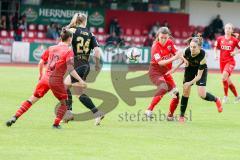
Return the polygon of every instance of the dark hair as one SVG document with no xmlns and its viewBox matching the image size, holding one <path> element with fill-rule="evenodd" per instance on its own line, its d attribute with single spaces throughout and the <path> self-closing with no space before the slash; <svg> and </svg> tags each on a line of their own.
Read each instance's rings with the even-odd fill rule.
<svg viewBox="0 0 240 160">
<path fill-rule="evenodd" d="M 188 46 L 192 41 L 196 43 L 200 46 L 202 46 L 202 40 L 203 42 L 202 34 L 200 33 L 198 33 L 194 35 L 193 36 L 188 38 L 189 39 L 184 40 L 187 42 Z"/>
<path fill-rule="evenodd" d="M 160 27 L 158 31 L 157 32 L 156 37 L 154 42 L 157 42 L 159 39 L 159 35 L 160 33 L 165 34 L 171 35 L 171 33 L 169 29 L 167 28 L 169 27 Z"/>
<path fill-rule="evenodd" d="M 60 36 L 62 41 L 64 42 L 68 40 L 68 38 L 72 37 L 72 32 L 71 32 L 65 28 L 62 28 L 62 30 Z"/>
</svg>

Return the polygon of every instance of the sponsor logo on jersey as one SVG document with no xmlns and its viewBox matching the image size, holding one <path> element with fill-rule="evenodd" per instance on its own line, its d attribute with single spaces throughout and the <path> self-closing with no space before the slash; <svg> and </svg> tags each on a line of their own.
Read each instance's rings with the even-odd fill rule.
<svg viewBox="0 0 240 160">
<path fill-rule="evenodd" d="M 229 50 L 227 51 L 232 50 L 232 48 L 233 47 L 229 46 L 222 45 L 221 48 L 223 50 Z"/>
<path fill-rule="evenodd" d="M 154 54 L 155 61 L 156 60 L 158 60 L 162 57 L 158 54 L 160 53 L 158 53 Z"/>
<path fill-rule="evenodd" d="M 170 52 L 172 49 L 172 48 L 169 44 L 169 46 L 167 46 L 167 48 Z"/>
</svg>

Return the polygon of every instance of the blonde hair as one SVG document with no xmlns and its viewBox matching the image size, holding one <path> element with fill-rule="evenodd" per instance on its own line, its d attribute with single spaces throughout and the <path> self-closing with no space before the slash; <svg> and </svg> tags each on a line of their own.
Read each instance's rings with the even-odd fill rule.
<svg viewBox="0 0 240 160">
<path fill-rule="evenodd" d="M 70 23 L 67 27 L 68 28 L 75 28 L 80 25 L 85 25 L 87 21 L 87 15 L 83 13 L 75 13 L 73 17 L 72 18 L 71 22 Z"/>
</svg>

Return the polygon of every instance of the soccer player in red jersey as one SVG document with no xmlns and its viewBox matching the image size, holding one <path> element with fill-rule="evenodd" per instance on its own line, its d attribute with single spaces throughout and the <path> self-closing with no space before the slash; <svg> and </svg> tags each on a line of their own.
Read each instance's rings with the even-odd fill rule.
<svg viewBox="0 0 240 160">
<path fill-rule="evenodd" d="M 174 112 L 179 102 L 179 93 L 176 87 L 176 85 L 172 77 L 169 73 L 167 72 L 171 70 L 173 61 L 178 59 L 182 57 L 181 56 L 177 51 L 172 40 L 169 37 L 170 32 L 168 28 L 166 27 L 161 27 L 158 32 L 156 38 L 156 39 L 152 46 L 151 53 L 151 61 L 149 71 L 149 75 L 151 80 L 158 88 L 158 89 L 151 102 L 148 108 L 145 112 L 146 116 L 150 118 L 153 118 L 152 112 L 155 107 L 162 98 L 168 91 L 172 97 L 173 97 L 170 103 L 169 111 L 168 115 L 167 120 L 171 121 L 174 120 L 173 117 Z"/>
<path fill-rule="evenodd" d="M 79 87 L 86 84 L 78 75 L 74 69 L 73 64 L 73 51 L 68 46 L 71 45 L 72 37 L 72 33 L 64 28 L 61 34 L 61 38 L 62 42 L 54 46 L 49 47 L 43 54 L 39 63 L 40 67 L 40 79 L 37 85 L 33 95 L 27 100 L 22 103 L 20 107 L 15 114 L 10 120 L 6 122 L 6 125 L 10 127 L 14 123 L 15 123 L 18 118 L 27 111 L 30 107 L 47 93 L 50 89 L 56 98 L 60 101 L 61 105 L 58 109 L 56 118 L 54 122 L 53 127 L 59 129 L 61 128 L 59 124 L 63 117 L 67 109 L 66 102 L 67 98 L 67 94 L 66 87 L 64 84 L 64 76 L 67 71 L 78 80 Z M 42 74 L 42 65 L 47 62 L 48 64 L 45 74 Z"/>
<path fill-rule="evenodd" d="M 239 97 L 236 89 L 230 78 L 235 66 L 235 62 L 234 55 L 236 54 L 235 49 L 236 48 L 240 49 L 240 44 L 239 40 L 232 36 L 233 30 L 233 25 L 229 23 L 225 25 L 225 35 L 223 36 L 218 37 L 216 42 L 214 50 L 216 54 L 216 60 L 218 60 L 219 58 L 217 51 L 218 48 L 220 50 L 220 70 L 222 74 L 222 80 L 224 88 L 224 94 L 223 103 L 227 103 L 228 101 L 228 90 L 230 87 L 230 89 L 236 98 L 235 99 L 235 103 L 240 102 L 240 97 Z"/>
</svg>

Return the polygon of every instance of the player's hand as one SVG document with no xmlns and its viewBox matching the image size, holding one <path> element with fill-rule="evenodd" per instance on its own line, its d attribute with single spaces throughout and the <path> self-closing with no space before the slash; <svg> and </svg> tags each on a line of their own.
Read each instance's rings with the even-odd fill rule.
<svg viewBox="0 0 240 160">
<path fill-rule="evenodd" d="M 232 56 L 234 56 L 238 53 L 234 52 L 231 52 L 230 55 Z"/>
<path fill-rule="evenodd" d="M 183 88 L 184 86 L 184 90 L 185 89 L 189 88 L 192 84 L 191 82 L 185 82 Z"/>
<path fill-rule="evenodd" d="M 189 63 L 184 57 L 183 62 L 186 68 L 187 67 L 189 66 Z"/>
<path fill-rule="evenodd" d="M 41 80 L 42 76 L 42 74 L 40 74 L 38 79 Z"/>
<path fill-rule="evenodd" d="M 87 88 L 87 83 L 85 81 L 81 80 L 82 81 L 79 81 L 80 86 L 84 87 L 82 88 Z"/>
<path fill-rule="evenodd" d="M 173 73 L 174 73 L 174 69 L 169 70 L 166 74 L 165 72 L 165 75 L 169 75 Z"/>
<path fill-rule="evenodd" d="M 180 58 L 181 56 L 181 54 L 177 54 L 175 55 L 174 55 L 173 59 L 176 60 Z"/>
</svg>

